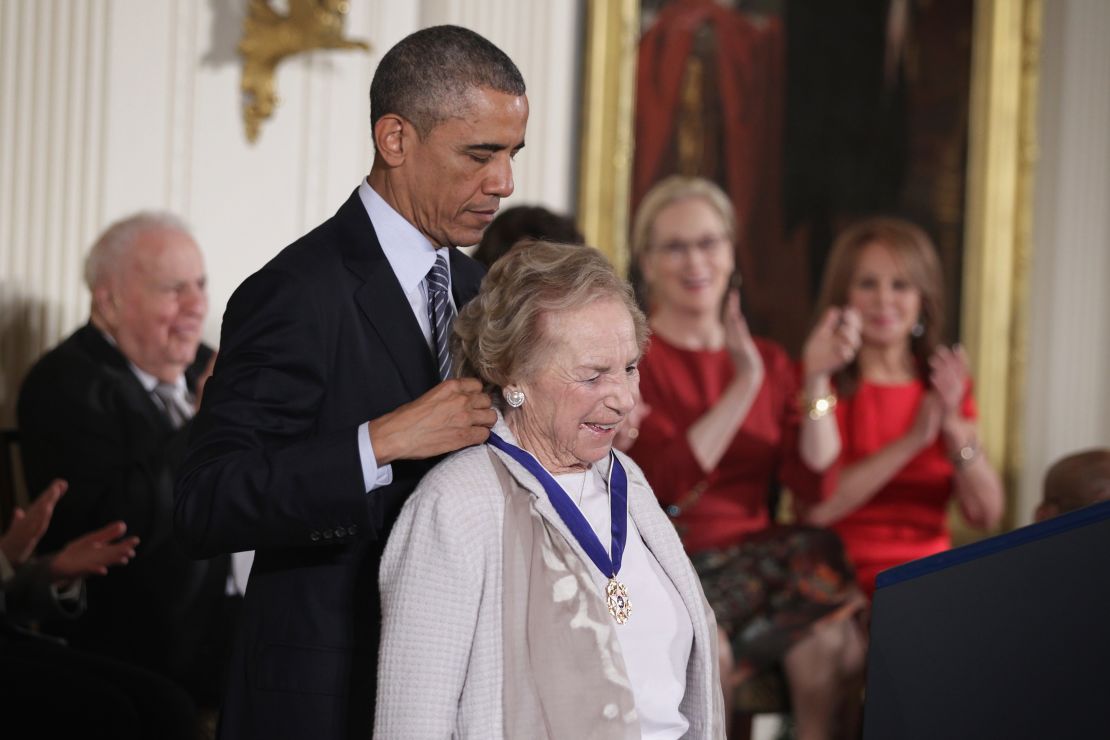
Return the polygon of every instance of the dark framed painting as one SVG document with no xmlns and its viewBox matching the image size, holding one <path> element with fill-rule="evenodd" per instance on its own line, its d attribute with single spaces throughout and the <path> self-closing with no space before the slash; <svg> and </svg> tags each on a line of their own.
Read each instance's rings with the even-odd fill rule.
<svg viewBox="0 0 1110 740">
<path fill-rule="evenodd" d="M 1020 428 L 1016 398 L 1021 386 L 1020 348 L 1024 334 L 1022 291 L 1030 228 L 1027 219 L 1033 164 L 1032 129 L 1041 0 L 594 0 L 587 3 L 585 85 L 579 189 L 579 218 L 585 234 L 635 279 L 627 248 L 629 218 L 650 186 L 670 174 L 700 175 L 719 183 L 732 200 L 740 224 L 735 260 L 744 278 L 745 311 L 752 328 L 797 352 L 808 330 L 826 256 L 837 231 L 857 217 L 878 213 L 904 216 L 926 228 L 938 248 L 946 283 L 946 337 L 968 347 L 976 373 L 984 442 L 993 460 L 1004 472 L 1013 468 Z"/>
</svg>

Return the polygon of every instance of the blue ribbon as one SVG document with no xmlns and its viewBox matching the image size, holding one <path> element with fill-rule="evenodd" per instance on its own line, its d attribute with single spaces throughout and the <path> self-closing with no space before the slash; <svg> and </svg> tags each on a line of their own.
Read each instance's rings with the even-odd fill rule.
<svg viewBox="0 0 1110 740">
<path fill-rule="evenodd" d="M 491 432 L 488 439 L 489 444 L 505 452 L 524 467 L 540 482 L 561 519 L 596 566 L 608 577 L 615 577 L 620 570 L 627 534 L 627 477 L 623 467 L 611 450 L 610 487 L 611 531 L 611 557 L 606 551 L 585 517 L 564 490 L 532 455 Z"/>
</svg>

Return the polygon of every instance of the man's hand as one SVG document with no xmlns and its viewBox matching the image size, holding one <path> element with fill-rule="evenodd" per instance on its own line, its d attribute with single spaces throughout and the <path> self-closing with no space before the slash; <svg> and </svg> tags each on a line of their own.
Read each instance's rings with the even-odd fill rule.
<svg viewBox="0 0 1110 740">
<path fill-rule="evenodd" d="M 14 509 L 12 523 L 8 530 L 0 539 L 0 550 L 13 567 L 18 567 L 29 559 L 39 541 L 49 526 L 55 505 L 69 486 L 64 480 L 56 479 L 34 501 L 25 511 L 19 508 Z"/>
<path fill-rule="evenodd" d="M 380 467 L 400 459 L 424 459 L 484 442 L 496 420 L 490 397 L 482 391 L 482 383 L 473 377 L 444 381 L 417 399 L 369 423 L 369 432 L 376 460 Z"/>
<path fill-rule="evenodd" d="M 106 574 L 109 566 L 126 564 L 135 554 L 135 548 L 140 539 L 135 536 L 120 539 L 126 530 L 124 522 L 118 521 L 82 536 L 70 542 L 50 560 L 50 576 L 53 583 L 60 585 L 82 577 Z"/>
</svg>

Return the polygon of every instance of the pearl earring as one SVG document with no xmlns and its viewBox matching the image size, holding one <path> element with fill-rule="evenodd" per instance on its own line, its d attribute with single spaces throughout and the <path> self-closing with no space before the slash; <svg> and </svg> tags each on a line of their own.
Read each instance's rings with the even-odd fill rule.
<svg viewBox="0 0 1110 740">
<path fill-rule="evenodd" d="M 523 391 L 519 389 L 503 389 L 503 397 L 510 407 L 514 408 L 518 408 L 522 406 L 525 400 L 525 395 Z"/>
<path fill-rule="evenodd" d="M 925 332 L 925 327 L 923 319 L 919 319 L 917 323 L 911 328 L 911 335 L 916 338 L 919 338 L 923 336 Z"/>
</svg>

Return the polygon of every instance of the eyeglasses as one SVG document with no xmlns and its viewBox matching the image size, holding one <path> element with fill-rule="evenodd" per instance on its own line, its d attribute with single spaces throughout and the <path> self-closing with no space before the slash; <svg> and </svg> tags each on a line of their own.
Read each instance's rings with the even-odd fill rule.
<svg viewBox="0 0 1110 740">
<path fill-rule="evenodd" d="M 730 239 L 725 234 L 719 234 L 703 237 L 694 241 L 676 240 L 668 241 L 656 246 L 655 250 L 664 258 L 670 261 L 679 261 L 691 254 L 696 253 L 706 256 L 714 255 L 730 245 Z"/>
</svg>

